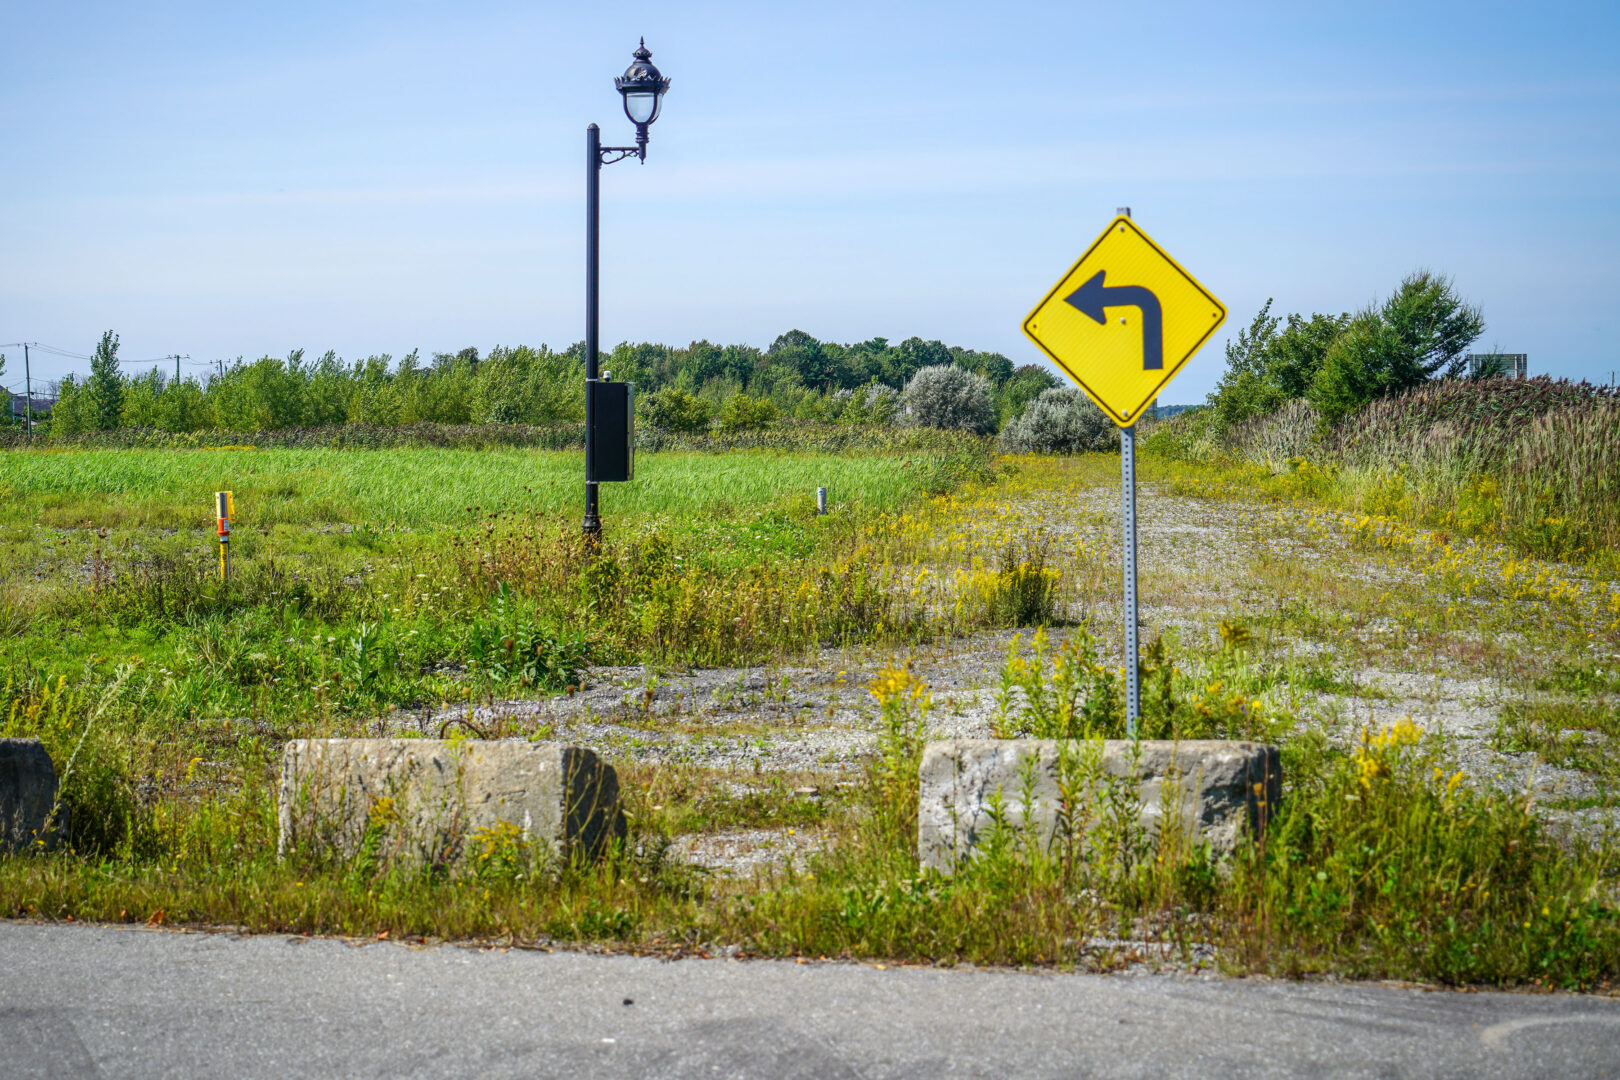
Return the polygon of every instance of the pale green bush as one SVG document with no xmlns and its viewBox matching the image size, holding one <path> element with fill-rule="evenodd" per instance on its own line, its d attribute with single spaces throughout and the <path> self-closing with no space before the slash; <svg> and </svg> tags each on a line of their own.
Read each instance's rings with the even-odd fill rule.
<svg viewBox="0 0 1620 1080">
<path fill-rule="evenodd" d="M 1022 415 L 1010 422 L 1001 434 L 1001 447 L 1009 452 L 1026 453 L 1070 454 L 1111 449 L 1118 443 L 1114 426 L 1103 412 L 1078 388 L 1055 388 L 1044 391 L 1031 402 Z"/>
<path fill-rule="evenodd" d="M 907 384 L 903 395 L 906 421 L 918 426 L 969 431 L 978 434 L 991 434 L 996 430 L 997 422 L 989 381 L 983 376 L 948 363 L 919 369 Z"/>
</svg>

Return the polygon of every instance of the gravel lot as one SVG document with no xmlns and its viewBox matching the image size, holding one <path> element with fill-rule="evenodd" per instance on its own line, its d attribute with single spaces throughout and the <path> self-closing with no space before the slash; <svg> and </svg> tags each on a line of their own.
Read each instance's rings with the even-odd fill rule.
<svg viewBox="0 0 1620 1080">
<path fill-rule="evenodd" d="M 594 669 L 579 692 L 549 699 L 498 702 L 465 712 L 439 712 L 401 719 L 401 725 L 433 734 L 462 719 L 480 730 L 558 738 L 595 749 L 610 761 L 695 766 L 742 779 L 764 773 L 806 774 L 833 783 L 858 770 L 877 744 L 875 708 L 865 685 L 884 667 L 909 663 L 934 693 L 933 733 L 939 737 L 988 737 L 999 676 L 1014 631 L 998 631 L 941 641 L 903 653 L 874 649 L 829 650 L 785 664 L 689 671 L 655 671 L 641 666 Z M 1144 641 L 1164 632 L 1185 643 L 1217 641 L 1220 621 L 1259 618 L 1301 601 L 1287 574 L 1316 575 L 1355 589 L 1394 596 L 1423 587 L 1421 571 L 1360 549 L 1332 530 L 1308 530 L 1308 514 L 1238 501 L 1188 498 L 1145 486 L 1138 496 Z M 1599 777 L 1553 766 L 1530 753 L 1502 753 L 1490 745 L 1504 705 L 1525 693 L 1485 663 L 1458 663 L 1456 641 L 1409 638 L 1404 649 L 1386 649 L 1379 642 L 1403 629 L 1395 616 L 1374 616 L 1334 637 L 1267 643 L 1271 658 L 1333 658 L 1343 645 L 1378 659 L 1349 672 L 1352 687 L 1339 693 L 1287 690 L 1285 704 L 1308 722 L 1327 725 L 1340 739 L 1405 718 L 1454 738 L 1458 760 L 1473 782 L 1535 792 L 1540 801 L 1593 803 L 1608 795 Z M 1018 494 L 997 508 L 999 520 L 1014 517 L 1047 538 L 1067 581 L 1063 616 L 1088 625 L 1117 663 L 1121 655 L 1117 487 L 1098 485 L 1077 490 L 1039 490 Z M 754 833 L 683 840 L 686 858 L 722 872 L 749 872 L 804 851 L 806 838 Z M 1617 821 L 1612 807 L 1546 808 L 1548 817 L 1594 836 Z M 994 543 L 987 515 L 967 524 L 969 532 L 982 531 L 986 555 Z M 1060 627 L 1050 632 L 1054 644 L 1075 630 Z"/>
</svg>

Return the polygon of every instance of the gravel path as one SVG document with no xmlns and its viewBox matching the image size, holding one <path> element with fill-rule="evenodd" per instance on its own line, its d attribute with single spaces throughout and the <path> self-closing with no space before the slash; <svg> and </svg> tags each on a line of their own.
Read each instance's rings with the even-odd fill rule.
<svg viewBox="0 0 1620 1080">
<path fill-rule="evenodd" d="M 934 694 L 933 734 L 939 737 L 988 737 L 998 681 L 1013 631 L 998 631 L 945 640 L 903 653 L 877 649 L 832 650 L 789 664 L 673 672 L 634 667 L 596 668 L 580 692 L 548 699 L 499 702 L 464 713 L 438 712 L 412 722 L 428 734 L 457 718 L 512 734 L 540 734 L 591 747 L 611 761 L 693 766 L 743 776 L 764 771 L 846 777 L 874 752 L 877 736 L 875 708 L 865 685 L 884 667 L 909 663 Z M 1165 632 L 1186 645 L 1218 643 L 1221 621 L 1260 618 L 1303 602 L 1299 575 L 1387 598 L 1423 586 L 1421 570 L 1355 547 L 1338 531 L 1311 527 L 1312 515 L 1239 501 L 1189 498 L 1144 486 L 1138 499 L 1144 640 Z M 1505 704 L 1524 695 L 1502 676 L 1454 661 L 1448 642 L 1413 640 L 1402 650 L 1386 650 L 1378 663 L 1350 672 L 1353 688 L 1334 694 L 1285 687 L 1286 704 L 1308 722 L 1328 725 L 1344 740 L 1405 718 L 1453 737 L 1459 762 L 1474 782 L 1520 791 L 1530 788 L 1542 800 L 1600 802 L 1606 792 L 1597 778 L 1576 770 L 1555 768 L 1529 753 L 1501 753 L 1490 745 Z M 1067 581 L 1063 616 L 1086 623 L 1115 662 L 1121 661 L 1117 487 L 1099 484 L 1075 489 L 1021 489 L 960 526 L 984 556 L 992 556 L 1009 519 L 1046 538 Z M 718 869 L 750 869 L 804 848 L 781 834 L 690 842 L 692 860 Z M 1335 659 L 1343 646 L 1363 651 L 1404 628 L 1392 616 L 1378 615 L 1320 640 L 1295 640 L 1287 646 L 1294 658 Z M 1549 809 L 1549 816 L 1595 834 L 1614 821 L 1612 808 Z M 1053 629 L 1054 644 L 1075 630 Z"/>
</svg>

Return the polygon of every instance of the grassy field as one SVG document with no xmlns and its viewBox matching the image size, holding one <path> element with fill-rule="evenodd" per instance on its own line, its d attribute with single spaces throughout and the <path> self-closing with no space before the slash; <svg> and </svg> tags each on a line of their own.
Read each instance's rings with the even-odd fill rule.
<svg viewBox="0 0 1620 1080">
<path fill-rule="evenodd" d="M 381 529 L 445 529 L 486 513 L 520 513 L 577 522 L 582 510 L 583 454 L 551 451 L 405 449 L 374 451 L 228 449 L 16 451 L 0 455 L 0 493 L 6 496 L 8 540 L 24 525 L 71 528 L 212 530 L 214 491 L 233 490 L 239 523 L 245 532 L 273 526 L 367 525 Z M 774 510 L 787 514 L 813 506 L 816 487 L 829 487 L 834 504 L 855 509 L 892 509 L 903 505 L 931 480 L 940 457 L 847 456 L 755 453 L 729 455 L 664 453 L 640 455 L 634 483 L 602 485 L 602 511 L 612 522 L 640 525 L 705 517 L 732 518 Z"/>
<path fill-rule="evenodd" d="M 736 944 L 747 953 L 1118 968 L 1146 943 L 1185 966 L 1194 955 L 1229 970 L 1594 989 L 1620 978 L 1616 837 L 1549 824 L 1611 809 L 1620 771 L 1620 585 L 1593 563 L 1571 566 L 1316 506 L 1304 487 L 1255 501 L 1216 468 L 1146 461 L 1144 603 L 1150 630 L 1145 725 L 1160 737 L 1262 737 L 1282 744 L 1288 786 L 1268 838 L 1220 864 L 1205 850 L 1094 818 L 1077 819 L 1065 851 L 1036 850 L 1012 829 L 993 855 L 951 880 L 920 872 L 914 853 L 917 758 L 931 725 L 972 692 L 1056 703 L 1055 683 L 1079 691 L 1086 710 L 999 707 L 994 731 L 1085 739 L 1119 736 L 1117 457 L 948 462 L 943 455 L 648 454 L 636 483 L 607 490 L 608 542 L 593 561 L 578 546 L 577 456 L 537 451 L 210 451 L 0 455 L 0 482 L 13 492 L 0 591 L 0 735 L 38 735 L 70 770 L 73 851 L 0 860 L 0 915 L 239 926 L 253 930 L 607 945 L 672 953 Z M 448 875 L 276 850 L 275 767 L 285 738 L 386 732 L 417 710 L 557 695 L 593 665 L 641 662 L 636 706 L 579 722 L 626 729 L 611 758 L 625 780 L 632 837 L 607 863 L 571 866 L 516 843 L 488 844 Z M 647 737 L 760 740 L 820 730 L 817 713 L 770 711 L 801 693 L 782 671 L 831 646 L 823 661 L 867 672 L 854 687 L 825 671 L 827 714 L 862 700 L 865 765 L 851 773 L 722 768 L 641 758 Z M 678 843 L 751 830 L 780 838 L 814 830 L 821 853 L 741 878 L 716 877 L 676 856 Z M 210 492 L 228 484 L 237 494 L 241 571 L 228 589 L 212 580 Z M 1530 760 L 1579 773 L 1585 795 L 1560 801 L 1504 774 Z M 723 686 L 699 701 L 692 669 L 758 664 L 751 707 Z M 1484 708 L 1444 698 L 1464 692 L 1489 701 L 1496 728 L 1461 739 L 1445 727 Z M 549 738 L 569 729 L 536 718 L 502 721 L 487 734 Z M 1045 651 L 1007 642 L 993 631 L 1048 624 Z M 834 513 L 813 515 L 814 486 L 832 489 Z M 377 516 L 349 514 L 362 496 Z"/>
<path fill-rule="evenodd" d="M 883 523 L 936 491 L 960 485 L 984 460 L 934 455 L 747 453 L 642 455 L 635 483 L 602 486 L 607 544 L 587 575 L 578 532 L 582 506 L 580 454 L 531 450 L 409 450 L 242 449 L 31 451 L 0 454 L 0 489 L 11 495 L 0 514 L 0 625 L 10 628 L 0 670 L 14 684 L 110 679 L 124 666 L 147 691 L 147 708 L 177 716 L 352 714 L 489 694 L 498 682 L 537 692 L 562 688 L 584 661 L 763 658 L 822 640 L 867 640 L 907 633 L 910 617 L 880 599 L 897 543 Z M 231 583 L 216 580 L 213 491 L 235 492 Z M 543 677 L 517 676 L 489 650 L 489 640 L 518 631 L 542 652 Z M 815 514 L 815 488 L 828 487 L 830 514 Z"/>
</svg>

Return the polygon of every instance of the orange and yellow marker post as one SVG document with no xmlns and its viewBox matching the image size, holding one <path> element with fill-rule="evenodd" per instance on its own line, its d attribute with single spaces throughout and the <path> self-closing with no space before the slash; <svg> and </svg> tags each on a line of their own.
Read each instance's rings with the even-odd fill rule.
<svg viewBox="0 0 1620 1080">
<path fill-rule="evenodd" d="M 216 502 L 219 548 L 219 564 L 221 580 L 228 582 L 230 578 L 229 540 L 231 531 L 231 520 L 233 513 L 233 493 L 229 491 L 216 492 Z"/>
</svg>

